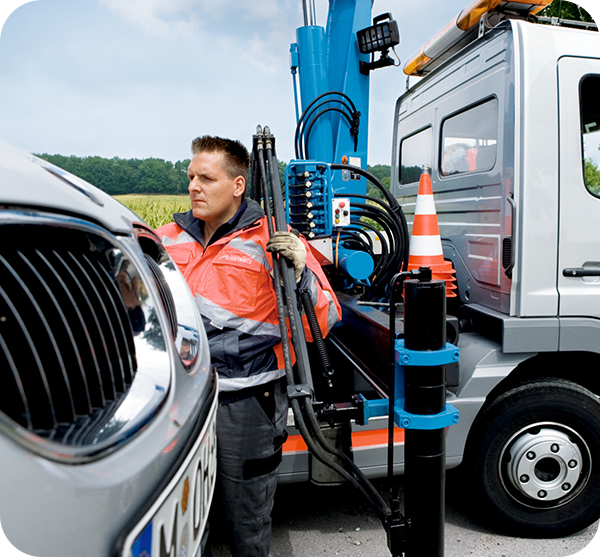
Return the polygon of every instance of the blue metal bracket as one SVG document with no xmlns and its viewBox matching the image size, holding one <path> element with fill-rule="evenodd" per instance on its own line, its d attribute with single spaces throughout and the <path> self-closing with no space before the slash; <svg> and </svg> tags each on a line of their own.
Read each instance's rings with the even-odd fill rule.
<svg viewBox="0 0 600 557">
<path fill-rule="evenodd" d="M 400 398 L 395 402 L 394 409 L 394 421 L 400 427 L 406 429 L 431 430 L 444 428 L 459 423 L 459 411 L 451 404 L 446 404 L 444 411 L 438 414 L 432 415 L 417 415 L 404 411 L 404 398 Z M 363 395 L 358 394 L 363 407 L 363 415 L 364 423 L 367 424 L 369 419 L 377 417 L 387 416 L 389 409 L 389 399 L 383 399 L 367 400 Z"/>
<path fill-rule="evenodd" d="M 396 339 L 395 344 L 396 378 L 396 391 L 394 395 L 394 421 L 400 427 L 405 429 L 426 430 L 441 429 L 459 423 L 459 411 L 451 404 L 446 404 L 444 410 L 438 414 L 430 415 L 411 414 L 404 409 L 405 404 L 404 389 L 404 366 L 437 366 L 457 362 L 460 356 L 459 348 L 448 342 L 442 350 L 430 351 L 418 351 L 407 349 L 404 344 L 404 339 Z M 363 418 L 365 425 L 370 418 L 387 416 L 389 412 L 389 401 L 385 399 L 368 400 L 360 394 L 359 399 L 363 409 Z"/>
<path fill-rule="evenodd" d="M 397 399 L 394 409 L 394 421 L 400 427 L 406 429 L 429 430 L 441 429 L 459 423 L 459 411 L 451 404 L 446 404 L 444 410 L 440 413 L 432 415 L 422 415 L 412 414 L 404 410 L 404 399 Z"/>
<path fill-rule="evenodd" d="M 397 365 L 402 366 L 410 365 L 413 366 L 437 366 L 457 362 L 460 357 L 459 348 L 447 342 L 445 347 L 440 350 L 432 351 L 418 351 L 407 349 L 404 344 L 404 339 L 397 339 L 395 342 L 395 360 Z"/>
</svg>

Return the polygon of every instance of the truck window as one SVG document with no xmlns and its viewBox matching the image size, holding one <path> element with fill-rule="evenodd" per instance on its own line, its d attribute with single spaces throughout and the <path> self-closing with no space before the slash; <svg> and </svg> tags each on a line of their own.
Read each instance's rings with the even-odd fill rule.
<svg viewBox="0 0 600 557">
<path fill-rule="evenodd" d="M 412 135 L 407 137 L 402 140 L 400 146 L 400 184 L 403 185 L 413 183 L 419 181 L 423 165 L 431 166 L 432 162 L 433 134 L 430 126 Z"/>
<path fill-rule="evenodd" d="M 442 176 L 446 176 L 491 170 L 495 164 L 497 151 L 498 103 L 496 97 L 484 102 L 445 119 L 442 125 L 442 147 L 440 153 L 440 168 Z"/>
<path fill-rule="evenodd" d="M 583 151 L 584 177 L 587 189 L 594 195 L 600 197 L 600 97 L 597 95 L 600 87 L 600 76 L 593 75 L 584 77 L 581 83 L 580 94 L 581 127 Z"/>
</svg>

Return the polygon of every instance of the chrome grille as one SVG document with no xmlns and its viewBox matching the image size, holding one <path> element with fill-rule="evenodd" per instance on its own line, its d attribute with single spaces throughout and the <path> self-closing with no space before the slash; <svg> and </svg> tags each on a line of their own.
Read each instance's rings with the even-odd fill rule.
<svg viewBox="0 0 600 557">
<path fill-rule="evenodd" d="M 115 246 L 103 238 L 82 230 L 59 227 L 8 225 L 1 228 L 2 241 L 0 247 L 0 348 L 0 410 L 17 423 L 39 436 L 68 445 L 83 445 L 97 434 L 117 408 L 132 383 L 136 370 L 135 349 L 129 315 L 114 275 Z"/>
</svg>

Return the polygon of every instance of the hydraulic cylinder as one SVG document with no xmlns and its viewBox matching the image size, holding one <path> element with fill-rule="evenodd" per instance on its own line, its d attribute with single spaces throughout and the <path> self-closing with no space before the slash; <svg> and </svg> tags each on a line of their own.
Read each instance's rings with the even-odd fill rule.
<svg viewBox="0 0 600 557">
<path fill-rule="evenodd" d="M 445 428 L 423 430 L 410 428 L 405 430 L 405 517 L 410 521 L 410 534 L 408 538 L 406 557 L 444 557 L 445 505 Z M 445 283 L 441 281 L 406 280 L 404 284 L 404 341 L 406 349 L 425 352 L 442 350 L 446 344 L 446 300 Z M 417 415 L 441 414 L 445 407 L 445 365 L 417 366 L 405 365 L 404 370 L 404 381 L 405 412 Z"/>
</svg>

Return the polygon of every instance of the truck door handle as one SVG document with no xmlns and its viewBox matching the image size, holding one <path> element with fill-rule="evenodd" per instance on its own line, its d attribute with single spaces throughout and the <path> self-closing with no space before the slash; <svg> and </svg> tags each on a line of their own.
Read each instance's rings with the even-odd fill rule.
<svg viewBox="0 0 600 557">
<path fill-rule="evenodd" d="M 568 277 L 587 277 L 600 276 L 600 269 L 595 269 L 573 268 L 564 268 L 563 271 L 563 276 Z"/>
</svg>

